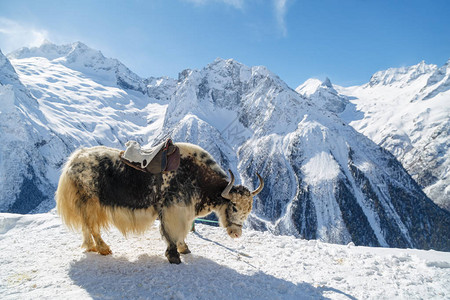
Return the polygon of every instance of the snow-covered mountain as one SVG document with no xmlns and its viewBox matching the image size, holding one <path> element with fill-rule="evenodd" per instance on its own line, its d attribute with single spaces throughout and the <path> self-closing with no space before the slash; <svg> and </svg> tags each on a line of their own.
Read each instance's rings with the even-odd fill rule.
<svg viewBox="0 0 450 300">
<path fill-rule="evenodd" d="M 32 161 L 43 171 L 35 172 L 39 179 L 50 184 L 51 188 L 44 187 L 37 181 L 33 181 L 40 191 L 54 191 L 59 168 L 68 154 L 78 146 L 105 145 L 122 148 L 127 140 L 134 139 L 145 145 L 150 145 L 170 134 L 175 141 L 186 141 L 198 144 L 209 151 L 224 168 L 231 168 L 238 176 L 239 181 L 249 186 L 257 184 L 256 171 L 265 178 L 265 189 L 256 199 L 247 226 L 280 234 L 288 234 L 307 239 L 318 239 L 328 242 L 346 244 L 352 241 L 358 245 L 450 249 L 450 214 L 431 202 L 393 156 L 343 122 L 338 116 L 291 89 L 279 78 L 264 67 L 248 67 L 233 60 L 218 59 L 201 70 L 183 70 L 177 80 L 164 77 L 159 78 L 141 79 L 116 60 L 104 58 L 102 54 L 79 43 L 59 47 L 48 43 L 39 48 L 23 49 L 8 55 L 18 77 L 39 120 L 23 130 L 28 135 L 42 142 L 28 146 L 40 154 Z M 2 211 L 15 211 L 12 203 L 27 198 L 20 196 L 20 183 L 16 193 L 5 194 L 1 200 Z M 49 197 L 40 206 L 33 207 L 35 211 L 54 204 Z M 10 105 L 23 119 L 27 119 L 19 105 Z M 20 158 L 15 165 L 17 169 L 24 170 L 25 159 Z M 15 185 L 22 180 L 6 177 L 7 184 Z M 14 148 L 2 148 L 1 155 L 14 152 Z M 332 100 L 337 112 L 342 108 L 337 101 Z M 33 129 L 39 125 L 47 135 Z M 19 85 L 9 84 L 7 88 L 18 89 Z"/>
<path fill-rule="evenodd" d="M 329 78 L 326 78 L 323 82 L 315 78 L 311 78 L 303 84 L 296 88 L 297 92 L 311 100 L 318 106 L 323 109 L 329 110 L 335 113 L 342 113 L 346 107 L 349 102 L 348 98 L 344 96 L 339 94 L 334 88 Z"/>
<path fill-rule="evenodd" d="M 166 77 L 142 79 L 130 70 L 122 63 L 116 59 L 108 58 L 104 57 L 100 51 L 92 49 L 80 42 L 66 45 L 56 45 L 46 41 L 40 47 L 26 48 L 22 48 L 9 54 L 7 58 L 15 60 L 42 58 L 55 63 L 66 67 L 73 71 L 78 71 L 85 77 L 91 79 L 101 85 L 136 91 L 150 96 L 157 99 L 167 100 L 173 92 L 176 84 L 176 80 Z"/>
<path fill-rule="evenodd" d="M 411 233 L 415 231 L 411 226 L 421 223 L 436 214 L 448 221 L 448 215 L 435 207 L 424 195 L 392 155 L 344 124 L 337 116 L 319 108 L 310 101 L 300 96 L 264 67 L 247 67 L 232 60 L 219 59 L 201 70 L 184 72 L 180 79 L 179 87 L 167 109 L 164 132 L 173 129 L 172 135 L 177 139 L 187 139 L 208 149 L 220 162 L 222 166 L 234 168 L 235 164 L 245 184 L 257 183 L 253 173 L 257 171 L 264 175 L 267 186 L 255 202 L 254 210 L 249 223 L 253 227 L 310 239 L 318 238 L 327 242 L 347 243 L 352 240 L 357 244 L 410 247 L 431 232 Z M 442 227 L 442 234 L 449 238 L 447 230 Z M 422 206 L 419 214 L 416 206 Z"/>
<path fill-rule="evenodd" d="M 39 48 L 25 48 L 9 55 L 15 63 L 13 68 L 8 59 L 1 54 L 0 83 L 2 108 L 0 113 L 2 142 L 0 146 L 1 168 L 0 210 L 22 213 L 44 211 L 54 207 L 53 197 L 61 166 L 68 155 L 79 146 L 90 146 L 102 144 L 115 147 L 122 147 L 131 137 L 145 144 L 161 126 L 161 118 L 165 110 L 165 105 L 161 105 L 156 102 L 149 103 L 147 94 L 136 88 L 132 88 L 132 84 L 124 85 L 125 79 L 118 78 L 135 78 L 138 83 L 144 82 L 116 60 L 105 59 L 100 52 L 92 50 L 80 43 L 63 46 L 57 46 L 48 43 Z M 148 91 L 154 88 L 155 84 L 149 86 Z"/>
<path fill-rule="evenodd" d="M 328 78 L 323 84 L 319 81 L 309 80 L 296 89 L 300 94 L 308 96 L 315 102 L 325 108 L 330 107 L 332 111 L 337 113 L 357 130 L 394 154 L 430 198 L 443 208 L 450 209 L 450 59 L 445 65 L 439 68 L 435 65 L 428 65 L 423 62 L 410 67 L 393 68 L 375 73 L 367 84 L 346 88 L 329 84 Z M 329 102 L 339 102 L 340 98 L 346 109 L 341 111 L 335 110 Z"/>
<path fill-rule="evenodd" d="M 9 60 L 0 52 L 0 136 L 2 141 L 0 145 L 0 206 L 2 210 L 8 209 L 14 211 L 31 211 L 42 203 L 47 203 L 43 209 L 48 209 L 52 207 L 47 205 L 54 191 L 54 183 L 49 180 L 47 167 L 44 155 L 47 142 L 55 138 L 53 134 L 44 124 L 45 117 L 39 109 L 39 105 L 36 99 L 32 97 L 29 91 L 21 82 Z M 51 142 L 52 146 L 59 142 Z M 57 146 L 53 150 L 59 150 Z"/>
</svg>

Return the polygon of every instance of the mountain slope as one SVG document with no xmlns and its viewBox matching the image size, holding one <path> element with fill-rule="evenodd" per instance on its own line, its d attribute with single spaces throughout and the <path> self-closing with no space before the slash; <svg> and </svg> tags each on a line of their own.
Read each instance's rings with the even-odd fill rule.
<svg viewBox="0 0 450 300">
<path fill-rule="evenodd" d="M 3 299 L 116 299 L 120 298 L 143 299 L 394 299 L 443 299 L 450 294 L 450 253 L 407 249 L 387 249 L 336 245 L 315 241 L 308 241 L 285 236 L 274 236 L 266 232 L 259 232 L 246 229 L 240 239 L 230 239 L 222 228 L 197 224 L 195 233 L 190 233 L 186 239 L 193 254 L 182 255 L 183 264 L 170 265 L 164 256 L 165 244 L 161 239 L 157 224 L 142 236 L 132 235 L 124 238 L 115 228 L 104 235 L 105 240 L 111 247 L 113 254 L 107 257 L 91 253 L 83 253 L 80 248 L 81 235 L 70 232 L 61 224 L 61 220 L 52 212 L 38 215 L 28 215 L 0 214 L 0 279 L 0 293 Z"/>
<path fill-rule="evenodd" d="M 167 78 L 143 79 L 133 76 L 125 68 L 107 67 L 121 65 L 115 60 L 106 59 L 97 51 L 87 49 L 76 43 L 70 46 L 45 45 L 40 48 L 24 50 L 10 56 L 20 80 L 38 105 L 42 123 L 57 139 L 40 138 L 46 150 L 35 147 L 44 160 L 36 158 L 36 163 L 49 169 L 41 175 L 54 185 L 47 190 L 54 191 L 59 167 L 65 157 L 76 147 L 102 144 L 123 149 L 126 140 L 133 139 L 145 145 L 157 142 L 169 134 L 177 141 L 186 141 L 198 144 L 209 151 L 224 169 L 231 168 L 237 176 L 237 180 L 248 186 L 257 184 L 256 171 L 263 175 L 266 183 L 264 191 L 255 199 L 253 212 L 246 224 L 250 227 L 303 238 L 345 244 L 353 241 L 356 245 L 450 249 L 450 215 L 433 204 L 390 153 L 384 150 L 346 124 L 338 117 L 292 90 L 279 78 L 264 67 L 248 67 L 233 60 L 218 59 L 201 70 L 186 70 L 181 72 L 177 81 Z M 116 78 L 127 77 L 135 79 L 125 86 Z M 57 147 L 52 145 L 52 140 L 59 140 Z M 46 205 L 50 207 L 54 203 L 49 199 Z"/>
<path fill-rule="evenodd" d="M 326 89 L 329 93 L 335 93 L 334 97 L 315 89 L 313 84 L 306 84 L 313 92 L 314 101 L 325 103 L 329 101 L 334 101 L 337 97 L 343 99 L 342 104 L 347 101 L 346 110 L 342 112 L 330 109 L 340 114 L 351 126 L 394 154 L 431 199 L 443 208 L 450 209 L 450 117 L 450 61 L 440 68 L 434 65 L 428 65 L 423 62 L 411 67 L 395 68 L 375 73 L 367 84 L 346 88 L 332 85 Z M 300 94 L 305 94 L 306 90 L 304 83 L 302 92 L 301 85 L 297 90 Z"/>
<path fill-rule="evenodd" d="M 34 209 L 44 202 L 48 204 L 53 196 L 54 184 L 47 176 L 47 169 L 41 148 L 46 146 L 42 139 L 50 140 L 56 137 L 45 125 L 44 117 L 37 102 L 22 83 L 8 59 L 0 51 L 0 101 L 1 105 L 0 116 L 0 134 L 2 141 L 0 145 L 0 210 L 6 210 L 28 212 Z M 43 209 L 49 209 L 53 206 L 44 205 Z"/>
<path fill-rule="evenodd" d="M 165 111 L 166 104 L 150 100 L 148 96 L 134 89 L 122 89 L 119 82 L 109 80 L 114 73 L 119 79 L 126 76 L 116 72 L 119 68 L 109 73 L 102 68 L 105 64 L 95 60 L 98 64 L 83 60 L 82 54 L 77 60 L 73 51 L 63 52 L 64 49 L 78 49 L 79 42 L 70 47 L 45 44 L 39 48 L 18 51 L 27 53 L 26 58 L 13 59 L 14 69 L 9 63 L 8 59 L 2 56 L 5 63 L 1 73 L 4 77 L 17 79 L 7 81 L 0 87 L 7 91 L 0 100 L 8 106 L 3 106 L 0 117 L 5 118 L 2 138 L 4 142 L 1 148 L 3 158 L 2 163 L 6 164 L 2 169 L 5 179 L 1 182 L 4 186 L 0 207 L 2 211 L 25 213 L 36 211 L 45 211 L 55 206 L 53 197 L 62 164 L 71 152 L 81 146 L 105 145 L 120 148 L 131 138 L 145 144 L 153 140 L 152 135 L 157 135 L 161 127 L 160 120 Z M 68 55 L 79 62 L 76 66 L 83 65 L 84 73 L 80 72 L 65 65 L 68 60 L 66 56 L 60 57 L 56 55 Z M 87 53 L 98 53 L 94 50 L 86 50 Z M 18 53 L 13 53 L 11 57 L 20 57 Z M 31 57 L 32 53 L 43 55 Z M 151 91 L 153 86 L 148 86 Z"/>
</svg>

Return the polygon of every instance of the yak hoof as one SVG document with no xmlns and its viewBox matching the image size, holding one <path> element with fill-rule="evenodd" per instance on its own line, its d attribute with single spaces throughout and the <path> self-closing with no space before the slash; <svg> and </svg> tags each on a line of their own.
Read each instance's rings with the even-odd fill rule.
<svg viewBox="0 0 450 300">
<path fill-rule="evenodd" d="M 180 264 L 181 262 L 180 255 L 177 250 L 173 251 L 166 250 L 166 252 L 165 254 L 167 258 L 171 264 Z"/>
<path fill-rule="evenodd" d="M 85 248 L 85 252 L 98 252 L 96 247 L 94 246 L 86 249 Z"/>
<path fill-rule="evenodd" d="M 187 247 L 181 251 L 179 252 L 182 254 L 190 254 L 191 252 L 189 248 Z"/>
<path fill-rule="evenodd" d="M 169 262 L 172 264 L 181 264 L 181 260 L 180 257 L 168 257 Z"/>
<path fill-rule="evenodd" d="M 187 244 L 183 243 L 183 244 L 178 245 L 177 249 L 180 254 L 187 254 L 191 253 L 190 249 L 188 248 Z"/>
<path fill-rule="evenodd" d="M 112 251 L 108 248 L 110 247 L 106 248 L 98 249 L 98 253 L 102 255 L 111 255 L 112 253 Z"/>
</svg>

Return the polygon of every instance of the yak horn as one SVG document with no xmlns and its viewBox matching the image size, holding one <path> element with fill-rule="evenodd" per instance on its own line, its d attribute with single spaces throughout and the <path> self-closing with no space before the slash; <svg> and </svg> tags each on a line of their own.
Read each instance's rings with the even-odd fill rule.
<svg viewBox="0 0 450 300">
<path fill-rule="evenodd" d="M 264 181 L 262 177 L 261 177 L 259 173 L 256 173 L 257 177 L 258 176 L 260 183 L 257 189 L 251 193 L 253 195 L 251 196 L 256 196 L 257 194 L 261 192 L 264 186 Z"/>
<path fill-rule="evenodd" d="M 234 184 L 235 179 L 234 175 L 230 169 L 229 170 L 230 176 L 230 180 L 228 184 L 224 190 L 223 191 L 221 195 L 224 198 L 229 200 L 231 199 L 231 195 L 230 197 L 229 193 Z"/>
</svg>

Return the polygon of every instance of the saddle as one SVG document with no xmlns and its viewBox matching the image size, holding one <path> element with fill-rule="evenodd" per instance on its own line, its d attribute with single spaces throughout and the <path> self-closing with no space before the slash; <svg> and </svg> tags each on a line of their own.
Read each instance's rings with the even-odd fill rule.
<svg viewBox="0 0 450 300">
<path fill-rule="evenodd" d="M 142 149 L 140 145 L 135 141 L 130 141 L 126 143 L 127 149 L 120 152 L 119 156 L 122 162 L 129 166 L 146 173 L 157 174 L 164 172 L 174 171 L 179 167 L 180 161 L 180 152 L 178 147 L 174 145 L 171 139 L 167 139 L 166 141 L 156 146 L 149 149 Z"/>
</svg>

